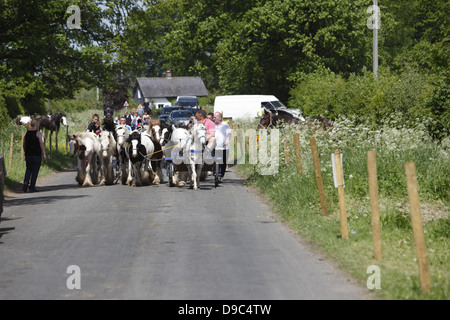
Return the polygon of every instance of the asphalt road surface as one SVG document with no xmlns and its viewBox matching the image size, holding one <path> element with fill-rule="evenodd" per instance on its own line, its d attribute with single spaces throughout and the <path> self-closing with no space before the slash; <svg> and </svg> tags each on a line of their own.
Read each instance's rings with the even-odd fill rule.
<svg viewBox="0 0 450 320">
<path fill-rule="evenodd" d="M 266 205 L 235 176 L 231 169 L 222 185 L 214 189 L 212 177 L 204 181 L 198 191 L 177 187 L 171 188 L 165 183 L 157 186 L 131 187 L 121 185 L 81 188 L 75 184 L 75 170 L 59 173 L 37 181 L 40 192 L 28 194 L 12 194 L 6 198 L 0 229 L 0 299 L 133 299 L 232 300 L 366 299 L 368 290 L 355 283 L 301 241 L 281 223 Z"/>
</svg>

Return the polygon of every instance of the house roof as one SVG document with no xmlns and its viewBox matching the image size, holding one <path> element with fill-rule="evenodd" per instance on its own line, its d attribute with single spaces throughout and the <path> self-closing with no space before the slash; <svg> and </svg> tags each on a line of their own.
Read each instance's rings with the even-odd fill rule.
<svg viewBox="0 0 450 320">
<path fill-rule="evenodd" d="M 208 96 L 208 93 L 203 81 L 200 77 L 154 77 L 150 78 L 137 78 L 134 90 L 139 86 L 144 97 L 160 98 L 163 97 L 192 96 Z"/>
</svg>

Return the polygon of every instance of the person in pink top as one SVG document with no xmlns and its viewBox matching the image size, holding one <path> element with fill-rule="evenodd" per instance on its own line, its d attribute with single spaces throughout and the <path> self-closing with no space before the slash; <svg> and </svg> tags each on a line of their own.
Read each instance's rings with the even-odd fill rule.
<svg viewBox="0 0 450 320">
<path fill-rule="evenodd" d="M 207 118 L 207 115 L 205 110 L 198 110 L 196 114 L 196 118 L 198 122 L 204 124 L 206 128 L 207 133 L 206 137 L 207 145 L 207 152 L 211 154 L 211 151 L 215 149 L 216 144 L 215 137 L 215 123 Z"/>
</svg>

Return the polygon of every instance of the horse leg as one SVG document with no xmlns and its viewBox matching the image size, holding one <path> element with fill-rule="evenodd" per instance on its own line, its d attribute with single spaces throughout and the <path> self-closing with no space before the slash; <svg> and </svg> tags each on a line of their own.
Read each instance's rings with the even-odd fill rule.
<svg viewBox="0 0 450 320">
<path fill-rule="evenodd" d="M 134 170 L 133 168 L 134 166 L 130 160 L 128 160 L 128 176 L 126 182 L 129 186 L 132 186 L 133 182 L 133 176 L 132 176 L 134 172 L 132 171 Z"/>
<path fill-rule="evenodd" d="M 45 148 L 46 144 L 48 136 L 48 129 L 44 128 L 43 130 L 44 136 L 44 146 Z M 50 150 L 50 156 L 51 154 L 51 148 Z"/>
<path fill-rule="evenodd" d="M 96 161 L 94 156 L 92 155 L 87 155 L 86 158 L 87 161 L 86 174 L 83 185 L 81 186 L 85 187 L 88 186 L 93 186 L 93 184 L 91 176 L 92 162 L 94 162 Z M 92 161 L 93 160 L 95 161 Z"/>
<path fill-rule="evenodd" d="M 125 157 L 121 157 L 121 181 L 122 185 L 126 185 L 127 183 L 127 169 L 128 159 L 124 156 Z"/>
<path fill-rule="evenodd" d="M 197 174 L 196 172 L 197 180 L 197 186 L 199 189 L 200 185 L 201 177 L 202 173 L 202 169 L 203 165 L 202 164 L 198 164 L 197 167 Z"/>
<path fill-rule="evenodd" d="M 132 169 L 134 178 L 133 178 L 132 182 L 132 186 L 135 187 L 139 187 L 142 185 L 141 180 L 141 163 L 139 162 L 132 164 Z"/>
<path fill-rule="evenodd" d="M 148 186 L 150 183 L 151 179 L 153 179 L 153 177 L 151 169 L 149 166 L 149 163 L 147 159 L 144 159 L 143 161 L 142 178 L 142 185 Z"/>
<path fill-rule="evenodd" d="M 159 162 L 156 162 L 156 174 L 159 180 L 159 183 L 163 183 L 164 181 L 164 175 L 161 168 L 161 161 L 157 161 Z"/>
<path fill-rule="evenodd" d="M 158 185 L 163 181 L 162 178 L 162 171 L 160 175 L 160 170 L 161 172 L 160 164 L 161 166 L 160 162 L 154 159 L 150 159 L 150 162 L 149 169 L 151 173 L 151 179 L 152 183 Z M 159 172 L 158 170 L 159 168 Z"/>
<path fill-rule="evenodd" d="M 198 190 L 197 178 L 197 174 L 195 166 L 195 163 L 191 163 L 190 167 L 191 173 L 191 186 L 193 186 L 193 190 Z"/>
<path fill-rule="evenodd" d="M 50 156 L 52 156 L 52 137 L 53 133 L 54 132 L 50 131 L 50 140 L 49 144 L 50 148 Z"/>
<path fill-rule="evenodd" d="M 105 163 L 106 162 L 104 157 L 102 157 L 102 161 L 100 171 L 100 181 L 99 185 L 102 186 L 104 186 L 106 184 L 107 176 L 107 167 Z"/>
<path fill-rule="evenodd" d="M 77 161 L 78 161 L 77 170 L 77 175 L 76 180 L 79 186 L 82 186 L 84 182 L 86 174 L 86 169 L 84 161 L 78 158 Z"/>
<path fill-rule="evenodd" d="M 54 132 L 56 133 L 55 138 L 55 149 L 58 153 L 58 129 Z"/>
<path fill-rule="evenodd" d="M 107 184 L 109 185 L 113 185 L 114 183 L 114 172 L 111 160 L 112 156 L 112 154 L 108 159 L 109 163 L 108 164 L 108 175 Z"/>
</svg>

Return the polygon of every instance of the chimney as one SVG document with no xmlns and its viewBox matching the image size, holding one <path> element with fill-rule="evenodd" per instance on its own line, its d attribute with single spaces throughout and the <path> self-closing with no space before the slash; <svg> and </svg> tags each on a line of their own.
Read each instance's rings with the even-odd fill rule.
<svg viewBox="0 0 450 320">
<path fill-rule="evenodd" d="M 169 68 L 166 72 L 166 78 L 172 78 L 172 73 L 170 69 Z"/>
</svg>

